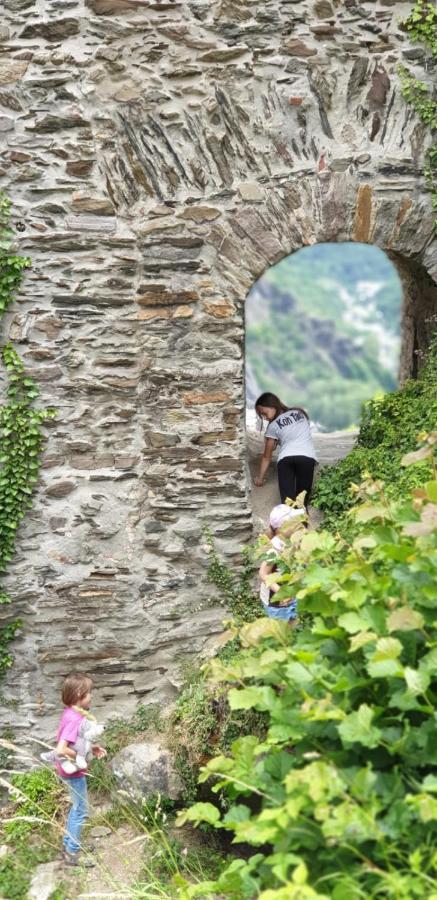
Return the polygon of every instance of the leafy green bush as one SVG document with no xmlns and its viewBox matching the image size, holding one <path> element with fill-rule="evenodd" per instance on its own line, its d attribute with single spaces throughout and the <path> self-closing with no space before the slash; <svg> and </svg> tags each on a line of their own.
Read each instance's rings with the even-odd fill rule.
<svg viewBox="0 0 437 900">
<path fill-rule="evenodd" d="M 170 741 L 175 753 L 175 763 L 185 785 L 185 802 L 193 802 L 198 792 L 198 778 L 200 767 L 216 753 L 228 751 L 234 740 L 242 733 L 256 732 L 259 736 L 265 732 L 265 715 L 253 710 L 236 713 L 229 707 L 225 689 L 220 685 L 212 685 L 207 678 L 203 668 L 187 678 L 182 691 L 175 705 L 170 722 Z M 217 658 L 228 662 L 239 653 L 240 643 L 236 641 L 222 649 Z"/>
<path fill-rule="evenodd" d="M 185 785 L 186 801 L 191 801 L 196 797 L 199 767 L 219 750 L 228 749 L 235 738 L 243 731 L 263 729 L 263 716 L 252 712 L 236 716 L 229 708 L 225 692 L 222 688 L 208 683 L 204 669 L 197 667 L 185 670 L 183 688 L 176 702 L 169 724 L 169 740 L 175 752 L 176 765 Z M 257 566 L 252 546 L 243 547 L 241 565 L 233 572 L 218 552 L 210 529 L 205 529 L 204 535 L 209 553 L 207 580 L 219 590 L 221 602 L 232 615 L 234 623 L 240 624 L 254 620 L 259 615 L 260 603 L 254 589 L 254 577 Z M 218 652 L 218 657 L 224 661 L 230 660 L 240 651 L 239 639 L 227 642 Z"/>
<path fill-rule="evenodd" d="M 418 379 L 409 381 L 400 390 L 371 401 L 364 406 L 357 445 L 352 452 L 335 467 L 325 467 L 315 487 L 313 503 L 324 511 L 325 525 L 330 528 L 338 528 L 340 516 L 353 505 L 355 498 L 350 488 L 351 483 L 359 484 L 367 472 L 374 479 L 385 480 L 387 496 L 395 498 L 408 496 L 411 489 L 421 484 L 430 474 L 430 466 L 425 462 L 421 467 L 405 468 L 400 465 L 403 454 L 416 447 L 418 434 L 435 429 L 437 421 L 437 339 L 435 339 L 429 351 L 426 363 Z"/>
<path fill-rule="evenodd" d="M 437 779 L 432 771 L 437 761 L 435 715 L 437 661 L 435 611 L 437 567 L 437 481 L 432 480 L 406 500 L 392 501 L 382 486 L 369 481 L 361 487 L 359 501 L 352 513 L 357 533 L 350 545 L 327 531 L 306 533 L 288 579 L 288 589 L 297 596 L 300 610 L 314 614 L 312 628 L 293 633 L 285 623 L 264 619 L 243 625 L 239 634 L 244 650 L 228 664 L 217 658 L 210 663 L 211 681 L 226 686 L 231 710 L 262 711 L 270 723 L 264 739 L 248 734 L 234 741 L 230 753 L 217 756 L 202 769 L 201 781 L 214 780 L 214 791 L 224 793 L 232 805 L 224 813 L 213 803 L 198 803 L 180 815 L 179 822 L 204 822 L 233 835 L 234 843 L 255 846 L 256 853 L 233 860 L 216 880 L 181 888 L 180 897 L 220 895 L 263 900 L 288 900 L 315 897 L 337 900 L 437 898 L 434 877 L 436 864 Z M 417 462 L 422 450 L 404 462 Z M 431 438 L 425 452 L 431 452 Z"/>
<path fill-rule="evenodd" d="M 8 851 L 6 855 L 0 859 L 0 896 L 9 900 L 26 900 L 33 869 L 39 864 L 52 858 L 60 842 L 60 834 L 58 820 L 62 807 L 63 788 L 55 773 L 51 770 L 44 768 L 24 773 L 11 775 L 10 782 L 14 804 L 13 812 L 7 814 L 2 830 Z"/>
<path fill-rule="evenodd" d="M 40 768 L 30 772 L 12 774 L 11 779 L 12 792 L 16 807 L 14 815 L 5 822 L 4 831 L 6 838 L 15 844 L 28 839 L 30 833 L 34 834 L 38 828 L 46 829 L 48 824 L 53 824 L 59 812 L 61 798 L 64 792 L 61 784 L 54 770 L 47 768 Z"/>
</svg>

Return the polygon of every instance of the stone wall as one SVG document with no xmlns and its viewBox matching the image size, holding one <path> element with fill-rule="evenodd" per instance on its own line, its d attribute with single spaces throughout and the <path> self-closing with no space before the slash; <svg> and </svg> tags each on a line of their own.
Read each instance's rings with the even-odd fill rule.
<svg viewBox="0 0 437 900">
<path fill-rule="evenodd" d="M 437 260 L 432 248 L 432 211 L 421 170 L 427 132 L 401 98 L 395 69 L 404 62 L 426 83 L 432 77 L 423 48 L 409 43 L 399 24 L 411 5 L 390 0 L 191 0 L 6 0 L 0 29 L 1 183 L 13 199 L 21 251 L 34 260 L 20 296 L 7 317 L 4 339 L 10 336 L 41 389 L 41 403 L 57 406 L 58 418 L 48 426 L 44 466 L 34 508 L 21 529 L 17 554 L 6 583 L 15 600 L 9 615 L 22 615 L 24 628 L 14 645 L 16 660 L 4 686 L 4 721 L 12 714 L 18 736 L 48 732 L 57 713 L 59 678 L 73 668 L 86 669 L 96 677 L 98 706 L 127 715 L 138 702 L 174 697 L 181 660 L 201 650 L 219 628 L 224 611 L 209 598 L 200 528 L 207 522 L 230 556 L 250 533 L 251 512 L 246 490 L 243 387 L 244 303 L 249 288 L 268 266 L 310 242 L 356 240 L 375 243 L 398 259 L 407 285 L 411 267 L 436 278 Z M 409 303 L 403 368 L 412 371 L 416 307 Z M 416 298 L 421 320 L 433 299 Z"/>
</svg>

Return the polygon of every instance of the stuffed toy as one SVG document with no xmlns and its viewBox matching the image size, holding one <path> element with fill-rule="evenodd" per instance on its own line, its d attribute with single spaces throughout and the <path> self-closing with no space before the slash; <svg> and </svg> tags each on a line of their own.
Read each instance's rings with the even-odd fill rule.
<svg viewBox="0 0 437 900">
<path fill-rule="evenodd" d="M 91 753 L 91 747 L 101 735 L 104 729 L 103 726 L 88 718 L 84 718 L 80 725 L 78 736 L 76 742 L 71 747 L 76 753 L 76 757 L 74 761 L 63 757 L 59 757 L 54 750 L 40 755 L 44 762 L 53 764 L 57 761 L 65 774 L 70 775 L 78 771 L 85 770 L 87 766 L 87 758 Z"/>
</svg>

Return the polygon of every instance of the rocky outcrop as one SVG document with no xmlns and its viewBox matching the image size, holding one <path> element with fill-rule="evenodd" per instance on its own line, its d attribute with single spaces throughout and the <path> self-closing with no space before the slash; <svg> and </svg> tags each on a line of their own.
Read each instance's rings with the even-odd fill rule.
<svg viewBox="0 0 437 900">
<path fill-rule="evenodd" d="M 31 900 L 49 900 L 50 897 L 59 886 L 61 882 L 63 873 L 61 862 L 57 861 L 50 862 L 41 864 L 37 866 L 32 875 L 31 882 L 27 896 Z"/>
<path fill-rule="evenodd" d="M 1 183 L 13 198 L 21 251 L 34 260 L 20 296 L 6 317 L 4 339 L 11 338 L 41 389 L 41 403 L 58 407 L 58 417 L 49 425 L 43 472 L 33 511 L 20 531 L 18 551 L 6 583 L 15 603 L 1 614 L 22 617 L 24 626 L 13 647 L 16 659 L 3 690 L 5 723 L 13 716 L 17 737 L 50 733 L 57 714 L 60 678 L 71 669 L 87 669 L 96 680 L 96 705 L 127 715 L 139 702 L 173 697 L 181 658 L 199 651 L 220 626 L 223 611 L 206 586 L 202 525 L 210 524 L 221 548 L 230 558 L 251 530 L 251 512 L 246 489 L 243 419 L 244 303 L 248 290 L 267 267 L 304 245 L 319 241 L 359 240 L 383 247 L 409 272 L 412 259 L 425 280 L 436 276 L 437 262 L 432 247 L 432 211 L 422 172 L 427 132 L 400 97 L 395 68 L 407 59 L 420 79 L 429 82 L 432 72 L 423 55 L 411 58 L 412 47 L 398 24 L 409 3 L 263 0 L 237 3 L 221 0 L 73 0 L 66 7 L 53 0 L 39 6 L 20 0 L 4 0 L 0 52 Z M 409 303 L 404 356 L 407 370 L 425 341 L 433 294 L 414 280 L 415 304 Z"/>
<path fill-rule="evenodd" d="M 160 796 L 175 801 L 181 799 L 184 789 L 182 781 L 175 769 L 173 759 L 170 751 L 153 742 L 142 742 L 127 746 L 116 755 L 111 762 L 111 768 L 120 790 L 127 794 L 137 802 L 145 801 Z"/>
</svg>

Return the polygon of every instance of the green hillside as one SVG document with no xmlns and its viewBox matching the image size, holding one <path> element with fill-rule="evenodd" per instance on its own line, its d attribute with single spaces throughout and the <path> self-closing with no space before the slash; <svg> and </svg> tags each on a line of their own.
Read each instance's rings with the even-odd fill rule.
<svg viewBox="0 0 437 900">
<path fill-rule="evenodd" d="M 399 328 L 401 297 L 400 281 L 393 266 L 382 251 L 367 245 L 347 243 L 314 245 L 290 256 L 268 271 L 252 289 L 247 302 L 247 360 L 258 389 L 277 392 L 285 402 L 307 406 L 312 419 L 328 430 L 344 428 L 358 421 L 362 402 L 379 393 L 395 389 L 399 347 Z"/>
</svg>

